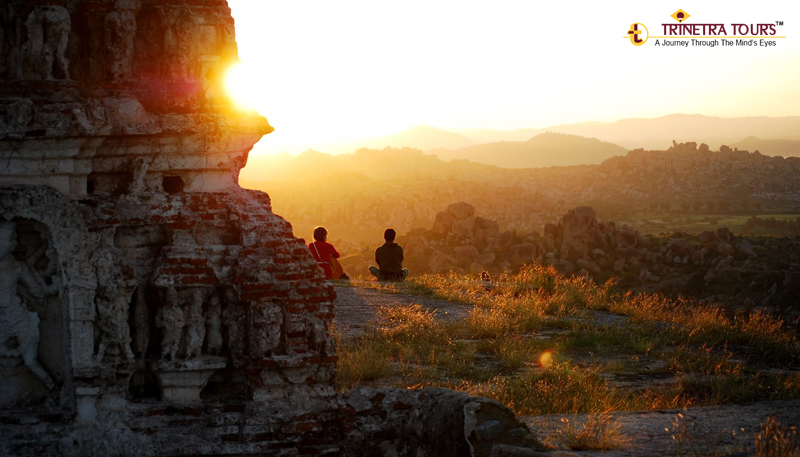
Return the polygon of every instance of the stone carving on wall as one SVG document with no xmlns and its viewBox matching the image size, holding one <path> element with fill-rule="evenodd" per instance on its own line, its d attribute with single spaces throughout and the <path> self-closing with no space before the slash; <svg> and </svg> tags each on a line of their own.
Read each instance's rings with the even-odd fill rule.
<svg viewBox="0 0 800 457">
<path fill-rule="evenodd" d="M 208 353 L 212 355 L 219 355 L 222 349 L 223 343 L 223 338 L 221 330 L 222 320 L 222 310 L 219 297 L 216 293 L 211 296 L 206 315 L 206 348 Z"/>
<path fill-rule="evenodd" d="M 242 356 L 246 350 L 244 344 L 246 333 L 246 318 L 244 310 L 235 299 L 235 292 L 230 289 L 225 289 L 225 306 L 222 312 L 222 316 L 225 327 L 227 327 L 228 340 L 227 341 L 229 350 L 234 357 Z"/>
<path fill-rule="evenodd" d="M 97 295 L 95 300 L 97 313 L 96 323 L 99 330 L 99 342 L 95 358 L 95 362 L 102 363 L 109 349 L 115 350 L 124 361 L 129 362 L 133 360 L 134 356 L 130 346 L 131 342 L 130 330 L 127 319 L 131 294 L 127 290 L 124 278 L 117 267 L 114 257 L 110 250 L 105 249 L 96 251 L 92 259 L 98 279 Z"/>
<path fill-rule="evenodd" d="M 12 254 L 16 246 L 16 228 L 14 222 L 4 221 L 0 223 L 0 357 L 20 357 L 28 369 L 32 372 L 51 390 L 55 387 L 55 381 L 38 360 L 38 347 L 40 338 L 38 314 L 29 310 L 25 305 L 21 296 L 20 285 L 24 287 L 28 294 L 38 300 L 42 300 L 48 295 L 57 293 L 59 289 L 56 282 L 48 286 L 40 276 L 25 262 L 17 260 Z"/>
<path fill-rule="evenodd" d="M 163 337 L 161 347 L 161 354 L 162 360 L 169 361 L 177 360 L 181 346 L 181 342 L 184 328 L 186 325 L 186 319 L 183 310 L 180 305 L 179 300 L 178 293 L 175 287 L 167 287 L 166 302 L 162 308 L 160 308 L 156 316 L 156 326 L 162 329 Z"/>
<path fill-rule="evenodd" d="M 147 306 L 145 288 L 140 286 L 136 292 L 136 296 L 134 304 L 133 318 L 133 322 L 135 333 L 132 339 L 134 349 L 136 353 L 143 357 L 146 355 L 150 339 L 151 328 L 150 327 L 150 319 L 151 315 Z"/>
<path fill-rule="evenodd" d="M 105 39 L 107 72 L 110 81 L 128 80 L 131 75 L 131 65 L 134 49 L 134 40 L 137 32 L 136 11 L 139 7 L 138 0 L 116 1 L 116 8 L 107 14 L 104 19 Z"/>
<path fill-rule="evenodd" d="M 162 330 L 161 357 L 163 361 L 170 361 L 196 359 L 202 356 L 206 348 L 206 354 L 219 355 L 223 346 L 222 325 L 223 311 L 220 297 L 216 292 L 212 292 L 209 298 L 209 289 L 204 287 L 196 287 L 184 289 L 168 286 L 165 295 L 165 302 L 156 315 L 155 325 Z M 242 319 L 241 326 L 245 324 Z"/>
<path fill-rule="evenodd" d="M 253 330 L 251 334 L 251 354 L 256 354 L 260 356 L 268 353 L 278 347 L 280 343 L 282 333 L 283 315 L 280 308 L 270 303 L 257 303 L 252 305 L 252 326 Z"/>
<path fill-rule="evenodd" d="M 205 287 L 179 288 L 171 285 L 166 288 L 165 299 L 156 316 L 156 324 L 162 331 L 161 359 L 152 364 L 160 385 L 162 398 L 169 401 L 178 403 L 197 402 L 200 398 L 200 393 L 213 373 L 227 365 L 227 359 L 211 354 L 203 354 L 204 345 L 211 352 L 219 352 L 222 342 L 219 326 L 221 308 L 218 297 L 213 294 L 208 313 L 204 313 L 204 306 L 209 289 Z"/>
<path fill-rule="evenodd" d="M 69 62 L 66 53 L 71 25 L 70 13 L 63 7 L 54 5 L 36 7 L 28 16 L 25 22 L 28 40 L 22 45 L 22 54 L 26 60 L 24 68 L 28 71 L 26 77 L 36 80 L 69 79 Z"/>
<path fill-rule="evenodd" d="M 205 294 L 202 288 L 195 288 L 185 317 L 186 325 L 186 354 L 187 358 L 195 358 L 201 355 L 203 344 L 206 334 L 205 319 L 203 313 L 203 306 Z"/>
<path fill-rule="evenodd" d="M 169 78 L 176 80 L 190 80 L 192 77 L 191 63 L 194 58 L 196 53 L 193 45 L 194 41 L 195 25 L 190 11 L 186 8 L 174 8 L 167 10 L 162 10 L 167 27 L 164 38 L 165 50 L 169 60 Z"/>
</svg>

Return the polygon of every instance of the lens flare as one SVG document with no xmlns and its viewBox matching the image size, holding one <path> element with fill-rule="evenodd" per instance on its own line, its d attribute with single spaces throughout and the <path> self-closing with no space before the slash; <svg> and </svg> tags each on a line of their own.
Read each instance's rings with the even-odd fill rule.
<svg viewBox="0 0 800 457">
<path fill-rule="evenodd" d="M 539 365 L 542 367 L 549 367 L 553 365 L 553 356 L 552 351 L 549 351 L 549 350 L 542 353 L 539 359 Z"/>
</svg>

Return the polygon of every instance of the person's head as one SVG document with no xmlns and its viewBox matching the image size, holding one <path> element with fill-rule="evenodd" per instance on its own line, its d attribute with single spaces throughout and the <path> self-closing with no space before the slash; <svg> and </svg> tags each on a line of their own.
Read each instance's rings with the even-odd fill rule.
<svg viewBox="0 0 800 457">
<path fill-rule="evenodd" d="M 328 231 L 324 228 L 325 227 L 319 226 L 314 229 L 313 233 L 313 237 L 315 241 L 326 241 Z"/>
<path fill-rule="evenodd" d="M 384 239 L 388 242 L 394 242 L 394 241 L 396 237 L 396 233 L 394 229 L 390 228 L 389 228 L 385 230 L 384 235 Z"/>
</svg>

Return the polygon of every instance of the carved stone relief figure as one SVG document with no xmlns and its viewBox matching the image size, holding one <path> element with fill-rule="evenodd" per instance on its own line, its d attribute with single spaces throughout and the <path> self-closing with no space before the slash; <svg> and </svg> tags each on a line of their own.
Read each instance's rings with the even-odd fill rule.
<svg viewBox="0 0 800 457">
<path fill-rule="evenodd" d="M 171 286 L 167 288 L 165 305 L 159 310 L 156 316 L 156 326 L 162 329 L 163 335 L 161 350 L 161 356 L 163 360 L 170 361 L 177 359 L 181 346 L 181 342 L 186 321 L 184 313 L 180 305 L 178 294 L 175 288 Z"/>
<path fill-rule="evenodd" d="M 22 51 L 25 61 L 24 67 L 27 73 L 25 76 L 31 79 L 38 80 L 69 79 L 69 64 L 66 54 L 71 23 L 69 12 L 61 6 L 51 5 L 38 7 L 30 13 L 25 22 L 25 26 L 27 30 L 27 40 L 22 46 Z"/>
<path fill-rule="evenodd" d="M 233 356 L 241 356 L 245 350 L 244 344 L 246 335 L 246 318 L 244 308 L 240 305 L 236 299 L 236 293 L 230 289 L 226 289 L 225 294 L 225 306 L 222 312 L 222 316 L 225 327 L 227 327 L 228 345 L 230 351 Z"/>
<path fill-rule="evenodd" d="M 21 285 L 26 289 L 28 294 L 38 300 L 43 300 L 46 295 L 57 293 L 59 288 L 56 282 L 47 287 L 39 275 L 33 271 L 27 263 L 17 260 L 12 254 L 16 246 L 16 228 L 14 222 L 4 221 L 0 223 L 0 357 L 21 357 L 26 367 L 45 383 L 48 389 L 52 389 L 56 386 L 54 380 L 38 360 L 38 347 L 40 338 L 38 314 L 28 310 L 21 299 L 19 287 Z"/>
<path fill-rule="evenodd" d="M 143 157 L 138 158 L 133 161 L 133 166 L 132 179 L 128 189 L 128 193 L 134 195 L 141 193 L 145 190 L 145 178 L 148 170 L 155 156 L 152 156 L 147 158 Z"/>
<path fill-rule="evenodd" d="M 98 286 L 96 299 L 97 319 L 100 340 L 95 358 L 96 362 L 102 362 L 108 348 L 118 348 L 121 357 L 126 361 L 132 361 L 134 356 L 130 346 L 131 340 L 130 331 L 127 320 L 131 294 L 127 292 L 124 278 L 116 266 L 113 254 L 108 250 L 99 250 L 92 259 L 98 278 Z"/>
<path fill-rule="evenodd" d="M 221 351 L 223 343 L 223 337 L 221 332 L 222 314 L 220 300 L 219 296 L 215 293 L 211 296 L 206 315 L 206 347 L 209 354 L 215 355 L 219 355 Z"/>
<path fill-rule="evenodd" d="M 169 69 L 168 78 L 176 80 L 188 80 L 192 79 L 191 63 L 195 56 L 194 45 L 195 38 L 194 33 L 196 28 L 192 16 L 187 9 L 172 9 L 164 12 L 168 27 L 165 34 L 165 52 L 169 57 Z"/>
<path fill-rule="evenodd" d="M 186 326 L 186 354 L 187 358 L 194 358 L 200 356 L 206 334 L 205 320 L 203 314 L 203 304 L 205 300 L 205 293 L 202 288 L 196 288 L 193 292 L 192 300 L 190 302 L 185 316 Z"/>
<path fill-rule="evenodd" d="M 251 336 L 251 346 L 252 354 L 262 356 L 276 348 L 280 343 L 282 331 L 283 316 L 279 307 L 269 303 L 258 303 L 252 305 L 252 309 L 253 315 L 252 320 L 253 332 Z"/>
<path fill-rule="evenodd" d="M 108 76 L 111 81 L 117 81 L 129 79 L 131 75 L 131 61 L 133 56 L 134 44 L 137 28 L 136 17 L 134 8 L 138 8 L 137 2 L 121 2 L 117 1 L 114 9 L 106 15 L 104 19 L 106 55 L 106 59 Z"/>
</svg>

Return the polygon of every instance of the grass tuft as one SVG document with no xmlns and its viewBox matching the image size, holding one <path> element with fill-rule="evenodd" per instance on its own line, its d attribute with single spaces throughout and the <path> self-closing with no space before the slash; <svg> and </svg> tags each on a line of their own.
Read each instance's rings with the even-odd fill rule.
<svg viewBox="0 0 800 457">
<path fill-rule="evenodd" d="M 614 449 L 628 442 L 620 432 L 621 426 L 614 418 L 609 410 L 601 413 L 589 414 L 585 421 L 581 422 L 577 417 L 560 419 L 565 427 L 558 431 L 556 439 L 560 444 L 572 450 L 579 451 L 596 450 L 601 451 Z"/>
</svg>

